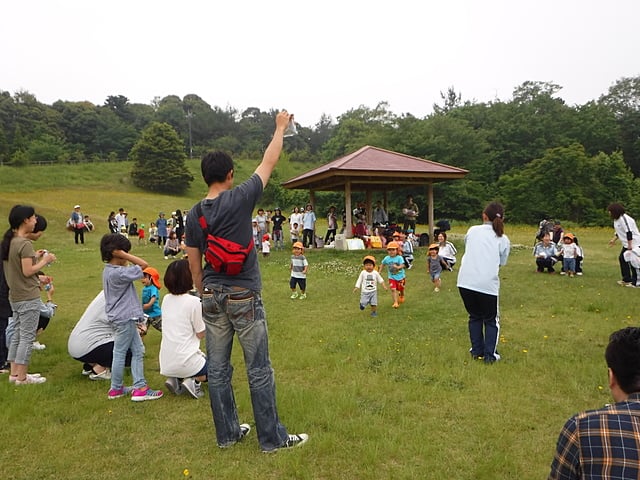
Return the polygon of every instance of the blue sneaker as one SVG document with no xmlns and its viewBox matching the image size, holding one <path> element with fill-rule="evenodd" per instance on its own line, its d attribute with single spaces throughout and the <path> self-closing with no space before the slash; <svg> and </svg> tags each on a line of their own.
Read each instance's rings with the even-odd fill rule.
<svg viewBox="0 0 640 480">
<path fill-rule="evenodd" d="M 370 315 L 372 317 L 377 317 L 378 315 L 376 311 L 372 311 Z"/>
</svg>

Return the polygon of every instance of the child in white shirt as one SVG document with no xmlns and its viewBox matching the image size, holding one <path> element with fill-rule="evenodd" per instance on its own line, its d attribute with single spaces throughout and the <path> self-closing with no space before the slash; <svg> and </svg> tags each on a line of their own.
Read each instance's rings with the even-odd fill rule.
<svg viewBox="0 0 640 480">
<path fill-rule="evenodd" d="M 356 282 L 353 292 L 355 292 L 359 289 L 361 290 L 360 303 L 360 310 L 364 310 L 368 303 L 371 307 L 371 317 L 377 317 L 377 283 L 381 284 L 386 291 L 387 289 L 383 278 L 375 268 L 375 258 L 372 256 L 365 256 L 363 262 L 364 269 L 361 272 Z"/>
</svg>

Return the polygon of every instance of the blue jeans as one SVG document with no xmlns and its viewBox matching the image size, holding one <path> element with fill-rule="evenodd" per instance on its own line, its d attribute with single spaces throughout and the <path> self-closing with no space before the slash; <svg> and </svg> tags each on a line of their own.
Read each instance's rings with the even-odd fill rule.
<svg viewBox="0 0 640 480">
<path fill-rule="evenodd" d="M 234 336 L 236 333 L 244 355 L 258 440 L 262 450 L 269 451 L 282 446 L 288 437 L 287 429 L 280 422 L 277 411 L 276 402 L 275 381 L 268 350 L 268 336 L 264 306 L 260 294 L 247 290 L 233 290 L 228 287 L 217 285 L 207 285 L 202 296 L 203 315 L 206 326 L 206 339 L 208 362 L 208 384 L 210 400 L 218 445 L 222 447 L 232 445 L 240 439 L 241 434 L 234 395 L 231 383 L 233 370 L 230 360 Z"/>
<path fill-rule="evenodd" d="M 564 271 L 568 273 L 569 272 L 575 272 L 576 270 L 576 259 L 574 258 L 565 258 L 564 257 L 563 262 Z"/>
<path fill-rule="evenodd" d="M 136 320 L 130 319 L 124 322 L 117 322 L 113 323 L 114 331 L 114 337 L 113 358 L 111 368 L 111 389 L 121 389 L 124 385 L 124 374 L 125 360 L 128 350 L 131 350 L 131 372 L 133 379 L 133 387 L 137 389 L 145 387 L 147 383 L 144 377 L 143 359 L 145 351 L 144 345 L 138 332 Z"/>
</svg>

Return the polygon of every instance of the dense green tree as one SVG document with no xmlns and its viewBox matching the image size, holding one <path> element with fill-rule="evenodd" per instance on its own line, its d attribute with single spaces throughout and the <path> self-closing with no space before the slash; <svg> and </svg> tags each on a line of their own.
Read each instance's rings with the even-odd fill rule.
<svg viewBox="0 0 640 480">
<path fill-rule="evenodd" d="M 63 132 L 65 138 L 68 143 L 76 146 L 76 149 L 86 153 L 96 153 L 94 141 L 97 133 L 98 121 L 98 110 L 96 106 L 89 102 L 68 102 L 58 101 L 53 104 L 53 108 L 60 113 L 60 126 Z"/>
<path fill-rule="evenodd" d="M 607 155 L 602 153 L 590 158 L 580 144 L 574 144 L 567 147 L 559 147 L 548 150 L 543 157 L 534 160 L 525 166 L 502 176 L 499 182 L 499 191 L 509 211 L 509 217 L 512 221 L 534 223 L 546 216 L 570 220 L 578 223 L 601 224 L 605 218 L 604 213 L 607 204 L 615 199 L 626 202 L 633 183 L 633 176 L 618 154 Z"/>
<path fill-rule="evenodd" d="M 91 150 L 103 156 L 113 152 L 118 159 L 122 160 L 126 158 L 129 151 L 138 137 L 137 133 L 131 124 L 125 122 L 111 109 L 102 107 L 98 109 L 98 114 L 96 132 L 94 139 L 94 143 Z"/>
<path fill-rule="evenodd" d="M 640 176 L 640 76 L 634 77 L 623 77 L 610 87 L 608 93 L 602 96 L 600 100 L 612 109 L 618 122 L 620 142 L 624 155 L 625 160 L 636 176 Z"/>
<path fill-rule="evenodd" d="M 69 157 L 69 152 L 65 144 L 60 138 L 52 136 L 48 134 L 44 134 L 38 138 L 31 140 L 27 146 L 26 153 L 29 163 L 36 164 L 46 164 L 55 163 L 67 160 Z"/>
<path fill-rule="evenodd" d="M 353 152 L 366 145 L 382 148 L 391 148 L 393 141 L 393 137 L 397 124 L 397 118 L 389 109 L 388 102 L 380 102 L 376 107 L 372 109 L 362 105 L 355 109 L 350 110 L 339 117 L 336 125 L 333 129 L 331 136 L 323 147 L 321 154 L 323 160 L 330 161 Z"/>
<path fill-rule="evenodd" d="M 143 131 L 140 138 L 132 148 L 130 156 L 134 163 L 131 176 L 135 185 L 144 189 L 167 194 L 182 194 L 188 189 L 193 177 L 186 168 L 186 156 L 184 150 L 184 144 L 176 132 L 169 124 L 154 122 Z"/>
</svg>

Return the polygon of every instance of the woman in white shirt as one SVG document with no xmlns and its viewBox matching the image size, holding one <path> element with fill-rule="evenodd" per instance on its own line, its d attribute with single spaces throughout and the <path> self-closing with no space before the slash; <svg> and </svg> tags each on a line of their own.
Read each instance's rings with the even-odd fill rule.
<svg viewBox="0 0 640 480">
<path fill-rule="evenodd" d="M 620 269 L 622 278 L 618 283 L 625 286 L 634 287 L 638 285 L 637 273 L 635 268 L 630 268 L 629 264 L 624 257 L 625 252 L 632 249 L 640 244 L 640 233 L 634 219 L 626 213 L 622 204 L 618 203 L 611 203 L 607 209 L 612 219 L 615 231 L 615 235 L 609 242 L 609 246 L 612 246 L 618 238 L 622 245 L 622 250 L 619 256 Z"/>
<path fill-rule="evenodd" d="M 482 212 L 483 224 L 470 227 L 465 237 L 465 252 L 462 259 L 457 284 L 462 299 L 469 316 L 469 332 L 471 343 L 470 352 L 474 360 L 482 360 L 486 363 L 492 363 L 500 359 L 497 349 L 500 327 L 498 301 L 500 281 L 499 276 L 499 267 L 506 265 L 510 249 L 510 241 L 504 233 L 504 208 L 500 203 L 492 202 Z"/>
<path fill-rule="evenodd" d="M 446 263 L 449 271 L 453 271 L 453 267 L 457 261 L 455 256 L 457 252 L 456 248 L 452 243 L 447 241 L 447 236 L 446 232 L 440 232 L 437 237 L 439 250 L 438 253 Z"/>
</svg>

